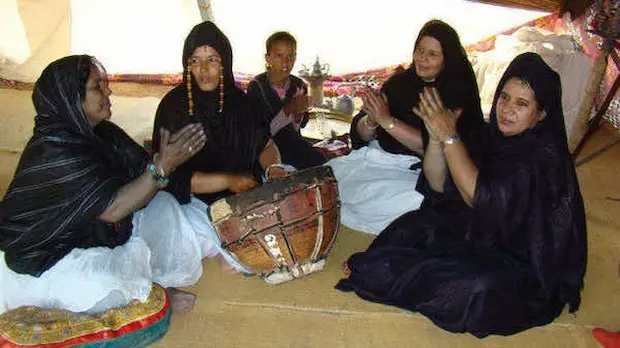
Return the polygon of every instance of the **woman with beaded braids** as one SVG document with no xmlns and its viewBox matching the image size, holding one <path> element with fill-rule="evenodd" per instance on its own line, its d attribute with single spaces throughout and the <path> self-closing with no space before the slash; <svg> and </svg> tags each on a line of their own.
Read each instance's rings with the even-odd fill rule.
<svg viewBox="0 0 620 348">
<path fill-rule="evenodd" d="M 189 125 L 171 134 L 167 129 L 160 130 L 162 141 L 156 148 L 157 153 L 151 157 L 121 129 L 107 119 L 111 117 L 110 93 L 105 70 L 95 58 L 83 55 L 66 57 L 49 64 L 35 84 L 32 98 L 36 111 L 34 134 L 25 147 L 12 182 L 0 206 L 0 313 L 23 305 L 65 309 L 75 312 L 97 312 L 126 305 L 133 300 L 147 300 L 154 281 L 168 288 L 174 310 L 188 311 L 193 303 L 193 296 L 170 287 L 189 286 L 198 281 L 202 274 L 202 257 L 218 255 L 217 237 L 208 219 L 203 203 L 198 200 L 183 206 L 170 194 L 159 190 L 165 187 L 168 181 L 167 175 L 198 152 L 207 140 L 200 126 Z"/>
<path fill-rule="evenodd" d="M 167 190 L 175 196 L 181 204 L 187 204 L 193 195 L 208 204 L 219 199 L 255 187 L 264 172 L 269 178 L 283 174 L 278 148 L 253 114 L 244 92 L 235 86 L 232 68 L 232 48 L 227 38 L 213 22 L 203 22 L 193 28 L 186 39 L 183 52 L 184 82 L 169 92 L 162 100 L 158 108 L 154 124 L 153 143 L 155 149 L 163 142 L 159 134 L 161 128 L 175 131 L 189 124 L 199 124 L 204 131 L 208 140 L 206 145 L 193 158 L 177 168 L 171 175 Z"/>
</svg>

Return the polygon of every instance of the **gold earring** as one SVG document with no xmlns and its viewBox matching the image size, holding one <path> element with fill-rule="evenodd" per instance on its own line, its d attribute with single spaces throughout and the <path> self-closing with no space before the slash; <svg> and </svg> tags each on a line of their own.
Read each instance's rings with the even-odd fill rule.
<svg viewBox="0 0 620 348">
<path fill-rule="evenodd" d="M 221 63 L 220 67 L 219 86 L 220 91 L 219 94 L 220 113 L 222 112 L 224 104 L 224 73 L 223 66 Z"/>
<path fill-rule="evenodd" d="M 190 62 L 188 60 L 188 65 L 186 77 L 186 84 L 188 95 L 188 100 L 189 116 L 192 117 L 194 116 L 193 100 L 192 91 L 191 76 L 191 72 L 189 68 L 189 64 Z"/>
</svg>

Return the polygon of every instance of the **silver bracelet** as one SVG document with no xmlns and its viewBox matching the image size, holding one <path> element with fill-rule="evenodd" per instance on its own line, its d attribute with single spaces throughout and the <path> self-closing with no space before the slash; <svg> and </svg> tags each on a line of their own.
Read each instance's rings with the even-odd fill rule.
<svg viewBox="0 0 620 348">
<path fill-rule="evenodd" d="M 271 169 L 272 168 L 274 167 L 279 168 L 285 171 L 286 170 L 283 164 L 270 164 L 265 170 L 265 171 L 264 175 L 266 180 L 269 181 L 270 178 L 269 173 Z"/>
<path fill-rule="evenodd" d="M 147 168 L 146 168 L 155 180 L 158 187 L 163 188 L 167 186 L 169 182 L 169 180 L 165 175 L 163 168 L 159 167 L 159 169 L 152 161 L 147 164 Z"/>
</svg>

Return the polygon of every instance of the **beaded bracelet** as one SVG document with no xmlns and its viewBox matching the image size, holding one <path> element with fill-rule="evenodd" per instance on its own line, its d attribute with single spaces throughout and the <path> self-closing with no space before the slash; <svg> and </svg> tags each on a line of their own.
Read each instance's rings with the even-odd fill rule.
<svg viewBox="0 0 620 348">
<path fill-rule="evenodd" d="M 151 175 L 152 175 L 156 182 L 159 187 L 162 188 L 167 186 L 169 182 L 169 180 L 165 175 L 163 168 L 159 167 L 157 167 L 152 161 L 147 164 L 147 169 Z"/>
</svg>

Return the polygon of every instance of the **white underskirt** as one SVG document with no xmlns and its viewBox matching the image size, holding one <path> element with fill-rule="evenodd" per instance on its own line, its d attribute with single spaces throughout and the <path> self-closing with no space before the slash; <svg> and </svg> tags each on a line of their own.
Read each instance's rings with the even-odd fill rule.
<svg viewBox="0 0 620 348">
<path fill-rule="evenodd" d="M 417 157 L 390 153 L 383 150 L 377 141 L 371 141 L 369 145 L 353 151 L 346 156 L 334 158 L 325 164 L 331 166 L 338 182 L 339 194 L 341 205 L 341 222 L 351 228 L 368 233 L 377 235 L 394 220 L 405 213 L 418 209 L 423 201 L 423 195 L 414 190 L 421 170 L 410 170 L 410 166 L 420 161 Z"/>
<path fill-rule="evenodd" d="M 153 281 L 165 287 L 183 287 L 196 283 L 202 275 L 202 258 L 216 256 L 219 251 L 219 240 L 208 218 L 206 204 L 194 197 L 189 204 L 179 205 L 173 196 L 166 192 L 159 192 L 146 207 L 134 213 L 132 235 L 126 244 L 111 249 L 103 246 L 85 249 L 75 249 L 39 277 L 15 273 L 5 264 L 4 253 L 0 250 L 0 313 L 25 305 L 47 308 L 61 308 L 76 312 L 98 312 L 128 304 L 133 299 L 144 301 L 148 298 Z"/>
</svg>

